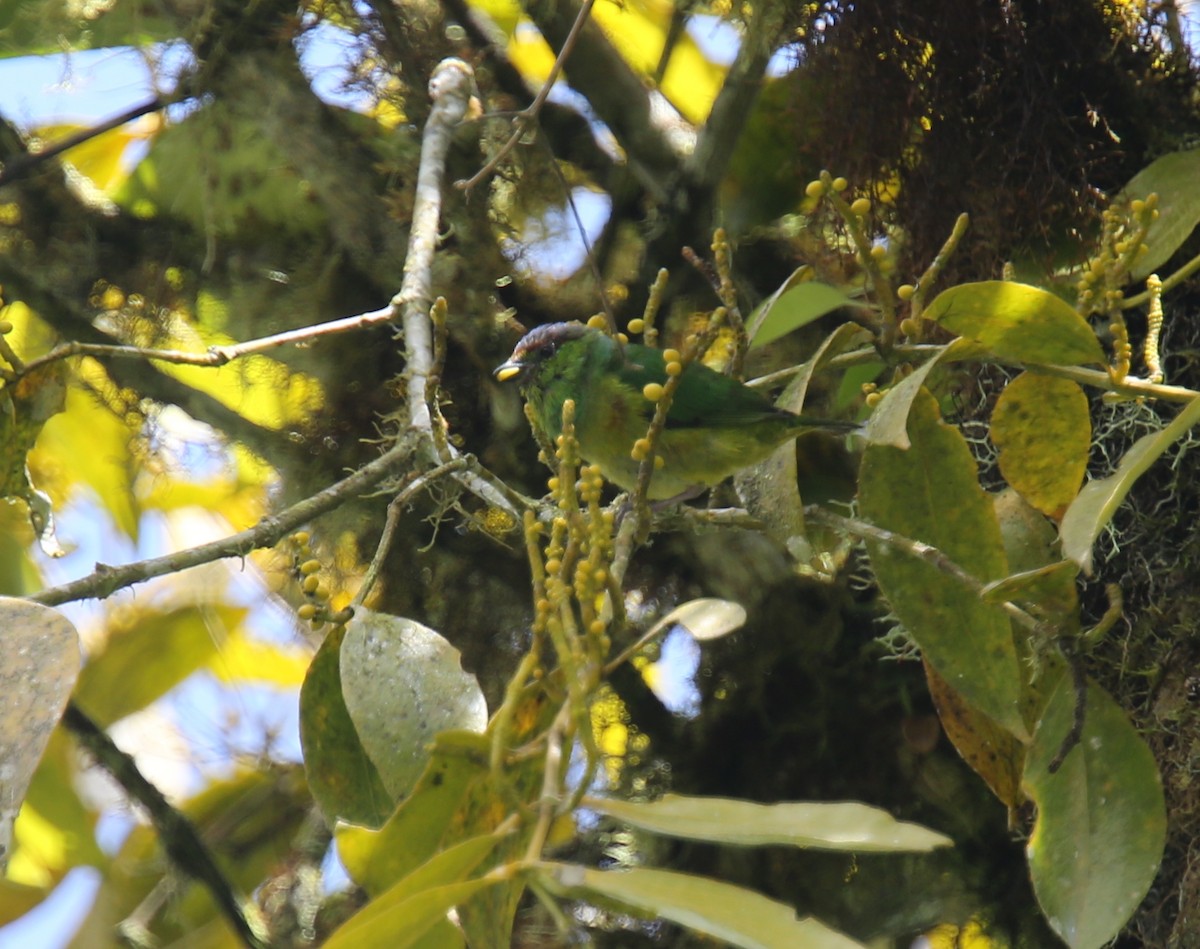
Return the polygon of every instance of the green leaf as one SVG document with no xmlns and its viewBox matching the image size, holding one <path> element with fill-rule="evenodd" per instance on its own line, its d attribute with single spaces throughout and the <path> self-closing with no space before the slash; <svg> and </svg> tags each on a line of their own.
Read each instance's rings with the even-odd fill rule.
<svg viewBox="0 0 1200 949">
<path fill-rule="evenodd" d="M 614 900 L 651 916 L 669 920 L 697 932 L 745 949 L 861 949 L 860 944 L 811 918 L 798 919 L 794 907 L 770 899 L 757 892 L 708 878 L 663 870 L 643 868 L 607 872 L 566 864 L 545 864 L 538 867 L 538 879 L 547 889 L 589 899 Z"/>
<path fill-rule="evenodd" d="M 962 434 L 940 421 L 936 401 L 924 390 L 913 401 L 907 429 L 913 443 L 909 452 L 883 445 L 869 445 L 864 454 L 860 477 L 860 510 L 865 519 L 902 537 L 931 544 L 979 581 L 984 583 L 1007 576 L 1008 570 L 1000 532 L 991 500 L 978 485 L 976 466 Z M 987 605 L 967 585 L 926 561 L 879 542 L 868 542 L 871 564 L 884 595 L 929 662 L 947 682 L 977 708 L 1021 738 L 1028 736 L 1020 711 L 1024 680 L 1008 619 L 998 608 Z"/>
<path fill-rule="evenodd" d="M 1141 437 L 1122 458 L 1115 473 L 1107 478 L 1094 480 L 1085 485 L 1065 513 L 1060 526 L 1060 535 L 1064 555 L 1077 563 L 1086 571 L 1090 572 L 1092 563 L 1092 549 L 1095 539 L 1109 522 L 1137 479 L 1166 451 L 1200 420 L 1200 397 L 1191 402 L 1162 430 Z"/>
<path fill-rule="evenodd" d="M 135 605 L 130 613 L 115 614 L 110 619 L 111 631 L 102 651 L 90 657 L 80 677 L 75 697 L 82 708 L 101 725 L 106 726 L 149 705 L 197 670 L 207 665 L 217 655 L 219 644 L 230 631 L 239 628 L 246 616 L 246 609 L 225 606 L 193 605 L 162 611 L 151 606 L 143 608 Z"/>
<path fill-rule="evenodd" d="M 954 844 L 950 838 L 913 823 L 898 821 L 881 809 L 854 802 L 834 803 L 784 802 L 772 804 L 713 797 L 696 797 L 668 794 L 653 802 L 632 802 L 603 798 L 585 797 L 584 806 L 649 831 L 670 836 L 744 846 L 789 845 L 805 848 L 862 852 L 925 851 Z"/>
<path fill-rule="evenodd" d="M 445 919 L 448 912 L 499 881 L 495 879 L 483 878 L 426 889 L 396 903 L 389 901 L 377 912 L 372 912 L 364 923 L 353 925 L 359 916 L 353 917 L 323 944 L 330 949 L 406 949 L 418 945 L 422 937 L 433 927 Z"/>
<path fill-rule="evenodd" d="M 1080 743 L 1070 751 L 1056 775 L 1047 771 L 1073 721 L 1075 696 L 1070 677 L 1065 675 L 1047 706 L 1026 759 L 1025 785 L 1038 807 L 1037 823 L 1026 849 L 1036 896 L 1052 928 L 1074 949 L 1102 946 L 1115 937 L 1149 890 L 1162 857 L 1166 830 L 1165 804 L 1153 755 L 1116 703 L 1100 687 L 1088 686 L 1085 725 Z"/>
<path fill-rule="evenodd" d="M 1091 327 L 1071 306 L 1049 291 L 1029 285 L 1003 281 L 986 281 L 955 286 L 938 295 L 923 313 L 924 318 L 936 321 L 956 335 L 978 341 L 997 357 L 1028 363 L 1059 364 L 1104 364 L 1105 356 Z"/>
<path fill-rule="evenodd" d="M 413 620 L 359 609 L 347 626 L 340 652 L 341 693 L 364 749 L 374 763 L 385 786 L 396 801 L 407 795 L 418 781 L 430 757 L 430 744 L 437 733 L 453 729 L 482 732 L 487 723 L 486 702 L 475 676 L 462 670 L 460 653 L 433 630 Z"/>
<path fill-rule="evenodd" d="M 339 654 L 346 628 L 338 627 L 329 634 L 312 660 L 300 692 L 300 735 L 308 784 L 320 809 L 330 823 L 339 819 L 376 827 L 384 823 L 393 811 L 394 803 L 360 741 L 343 699 Z"/>
<path fill-rule="evenodd" d="M 423 892 L 461 882 L 489 856 L 507 833 L 495 833 L 467 839 L 439 853 L 372 900 L 361 910 L 344 923 L 324 945 L 329 949 L 392 944 L 385 941 L 387 937 L 396 935 L 394 913 L 403 912 L 403 904 Z"/>
<path fill-rule="evenodd" d="M 802 274 L 811 272 L 811 268 L 803 267 L 794 272 L 777 290 L 752 313 L 747 323 L 747 332 L 752 348 L 765 345 L 841 307 L 862 305 L 831 286 L 802 278 Z"/>
<path fill-rule="evenodd" d="M 444 733 L 437 738 L 429 763 L 413 791 L 378 831 L 340 823 L 334 828 L 339 855 L 350 876 L 371 895 L 379 895 L 412 871 L 436 852 L 446 835 L 452 819 L 459 810 L 472 782 L 487 772 L 488 740 L 470 733 Z M 452 740 L 457 737 L 478 743 L 477 754 L 468 755 Z"/>
<path fill-rule="evenodd" d="M 1121 191 L 1113 201 L 1144 199 L 1152 193 L 1158 193 L 1158 218 L 1150 228 L 1145 243 L 1148 250 L 1136 259 L 1130 270 L 1131 277 L 1140 280 L 1152 273 L 1181 247 L 1200 221 L 1200 193 L 1195 186 L 1200 174 L 1200 148 L 1163 155 L 1137 174 Z"/>
<path fill-rule="evenodd" d="M 887 445 L 906 450 L 911 444 L 908 433 L 908 418 L 913 402 L 921 391 L 929 375 L 938 364 L 972 357 L 979 347 L 970 341 L 960 339 L 936 350 L 928 360 L 886 391 L 883 398 L 873 410 L 866 426 L 865 435 L 869 444 Z"/>
<path fill-rule="evenodd" d="M 1059 515 L 1076 496 L 1085 475 L 1091 440 L 1090 414 L 1087 397 L 1075 382 L 1025 371 L 1006 386 L 999 398 L 991 420 L 990 434 L 999 451 L 998 464 L 1004 477 L 1031 505 L 1049 516 Z"/>
<path fill-rule="evenodd" d="M 0 867 L 4 867 L 12 851 L 13 823 L 39 762 L 69 698 L 81 665 L 79 638 L 73 625 L 63 614 L 53 609 L 23 600 L 0 597 L 0 627 L 3 631 L 4 647 L 0 654 L 0 694 L 6 698 L 0 705 Z"/>
</svg>

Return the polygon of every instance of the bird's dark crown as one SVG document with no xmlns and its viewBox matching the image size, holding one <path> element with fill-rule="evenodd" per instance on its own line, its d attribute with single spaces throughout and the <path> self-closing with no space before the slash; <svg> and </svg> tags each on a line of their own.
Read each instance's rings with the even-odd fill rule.
<svg viewBox="0 0 1200 949">
<path fill-rule="evenodd" d="M 528 332 L 517 344 L 513 352 L 511 361 L 528 365 L 542 361 L 554 354 L 559 346 L 569 341 L 581 338 L 593 330 L 579 322 L 559 322 L 539 326 Z"/>
</svg>

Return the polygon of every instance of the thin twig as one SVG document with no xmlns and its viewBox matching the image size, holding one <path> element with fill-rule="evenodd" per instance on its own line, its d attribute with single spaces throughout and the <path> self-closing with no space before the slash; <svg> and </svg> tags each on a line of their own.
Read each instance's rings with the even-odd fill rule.
<svg viewBox="0 0 1200 949">
<path fill-rule="evenodd" d="M 469 179 L 454 183 L 459 190 L 469 191 L 492 174 L 503 160 L 523 138 L 528 128 L 534 124 L 564 65 L 574 48 L 583 25 L 588 18 L 595 0 L 584 0 L 572 26 L 557 56 L 545 81 L 530 105 L 515 116 L 513 132 L 509 138 L 481 169 Z"/>
<path fill-rule="evenodd" d="M 123 588 L 157 577 L 229 557 L 243 557 L 255 549 L 273 546 L 283 537 L 322 514 L 375 486 L 402 465 L 411 461 L 412 450 L 410 444 L 403 442 L 377 459 L 365 465 L 346 478 L 283 511 L 263 518 L 255 526 L 224 538 L 171 554 L 118 566 L 97 564 L 96 572 L 77 580 L 28 595 L 25 599 L 51 606 L 87 598 L 104 598 Z"/>
<path fill-rule="evenodd" d="M 60 344 L 47 353 L 25 364 L 17 375 L 23 375 L 48 363 L 75 356 L 83 356 L 148 359 L 174 364 L 219 367 L 239 358 L 287 345 L 309 342 L 322 337 L 364 329 L 391 321 L 397 314 L 391 306 L 385 308 L 329 321 L 231 345 L 212 346 L 202 352 L 108 344 L 86 343 L 75 341 Z"/>
<path fill-rule="evenodd" d="M 169 803 L 158 789 L 144 777 L 132 757 L 120 749 L 96 722 L 72 702 L 68 704 L 63 717 L 63 724 L 95 759 L 135 801 L 143 806 L 168 856 L 178 868 L 208 890 L 217 906 L 244 944 L 252 949 L 267 949 L 268 943 L 255 929 L 244 910 L 245 901 L 236 894 L 230 881 L 220 870 L 212 853 L 189 818 Z"/>
<path fill-rule="evenodd" d="M 467 467 L 468 457 L 460 457 L 427 472 L 415 478 L 400 491 L 389 503 L 384 527 L 374 555 L 350 606 L 356 607 L 362 605 L 375 583 L 391 545 L 403 510 L 417 493 L 439 478 Z"/>
</svg>

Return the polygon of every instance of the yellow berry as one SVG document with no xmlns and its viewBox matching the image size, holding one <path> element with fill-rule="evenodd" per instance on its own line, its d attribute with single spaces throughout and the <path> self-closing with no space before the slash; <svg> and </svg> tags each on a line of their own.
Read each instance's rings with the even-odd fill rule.
<svg viewBox="0 0 1200 949">
<path fill-rule="evenodd" d="M 558 574 L 562 566 L 561 560 L 555 558 L 546 561 L 545 567 L 547 574 Z"/>
<path fill-rule="evenodd" d="M 881 244 L 874 244 L 870 251 L 870 256 L 877 261 L 883 259 L 887 253 L 886 247 Z"/>
<path fill-rule="evenodd" d="M 606 317 L 602 314 L 596 314 L 588 319 L 587 324 L 591 328 L 603 330 L 607 329 L 608 325 Z"/>
<path fill-rule="evenodd" d="M 557 492 L 560 485 L 560 479 L 556 476 L 548 478 L 547 485 L 548 489 L 552 492 Z"/>
<path fill-rule="evenodd" d="M 665 366 L 665 371 L 668 376 L 677 376 L 681 374 L 683 370 L 683 366 L 681 362 L 677 361 L 668 361 Z"/>
<path fill-rule="evenodd" d="M 679 362 L 682 358 L 678 350 L 672 349 L 665 349 L 662 354 L 665 362 Z"/>
<path fill-rule="evenodd" d="M 920 330 L 919 322 L 911 318 L 906 318 L 900 322 L 899 327 L 900 331 L 905 335 L 910 337 L 918 334 Z"/>
<path fill-rule="evenodd" d="M 865 402 L 868 407 L 874 408 L 881 401 L 883 397 L 882 393 L 876 392 L 871 392 L 865 398 Z"/>
<path fill-rule="evenodd" d="M 627 327 L 628 333 L 640 334 L 644 331 L 645 325 L 644 319 L 640 318 L 635 318 L 628 321 Z"/>
<path fill-rule="evenodd" d="M 297 610 L 297 616 L 303 620 L 311 620 L 317 615 L 317 607 L 309 602 L 300 606 Z"/>
<path fill-rule="evenodd" d="M 624 333 L 619 332 L 616 335 L 617 340 L 623 345 L 628 344 L 629 340 L 628 336 Z"/>
<path fill-rule="evenodd" d="M 647 383 L 643 389 L 643 397 L 652 402 L 656 402 L 660 400 L 664 393 L 664 387 L 658 383 Z"/>
<path fill-rule="evenodd" d="M 0 320 L 0 335 L 6 335 L 12 332 L 14 328 L 13 324 L 7 320 Z"/>
<path fill-rule="evenodd" d="M 301 574 L 305 576 L 311 575 L 319 572 L 322 566 L 320 560 L 312 559 L 301 564 L 299 568 Z"/>
<path fill-rule="evenodd" d="M 870 212 L 871 204 L 868 198 L 863 197 L 855 200 L 850 206 L 851 212 L 857 216 L 861 217 L 866 215 Z"/>
<path fill-rule="evenodd" d="M 915 292 L 915 286 L 911 284 L 904 284 L 897 287 L 896 294 L 901 301 L 907 301 L 911 299 Z"/>
<path fill-rule="evenodd" d="M 824 195 L 825 191 L 825 184 L 818 179 L 809 182 L 805 189 L 805 194 L 811 198 L 818 198 Z"/>
<path fill-rule="evenodd" d="M 293 542 L 299 545 L 304 546 L 309 544 L 311 537 L 310 533 L 307 531 L 299 531 L 294 533 L 291 538 Z"/>
<path fill-rule="evenodd" d="M 589 632 L 595 636 L 599 636 L 603 634 L 605 630 L 605 623 L 599 619 L 594 619 L 589 626 Z"/>
<path fill-rule="evenodd" d="M 314 594 L 316 591 L 320 582 L 319 577 L 315 575 L 309 575 L 304 578 L 301 585 L 303 590 L 306 594 Z"/>
<path fill-rule="evenodd" d="M 835 192 L 844 192 L 848 186 L 848 182 L 846 178 L 839 176 L 833 180 L 832 187 Z"/>
<path fill-rule="evenodd" d="M 1142 213 L 1145 209 L 1145 201 L 1138 199 L 1134 199 L 1131 203 L 1130 207 L 1133 214 L 1137 215 Z"/>
</svg>

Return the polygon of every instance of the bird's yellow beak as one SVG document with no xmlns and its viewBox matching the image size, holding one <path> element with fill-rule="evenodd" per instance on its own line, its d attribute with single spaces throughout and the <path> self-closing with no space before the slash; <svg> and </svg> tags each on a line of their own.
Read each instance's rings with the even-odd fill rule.
<svg viewBox="0 0 1200 949">
<path fill-rule="evenodd" d="M 511 360 L 502 364 L 495 369 L 493 374 L 497 381 L 503 383 L 519 375 L 526 367 L 520 363 Z"/>
</svg>

